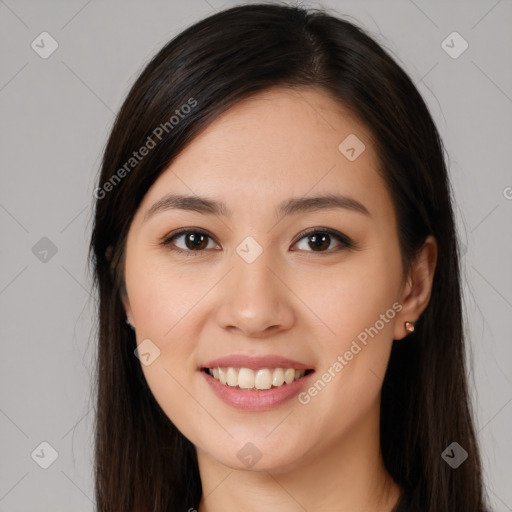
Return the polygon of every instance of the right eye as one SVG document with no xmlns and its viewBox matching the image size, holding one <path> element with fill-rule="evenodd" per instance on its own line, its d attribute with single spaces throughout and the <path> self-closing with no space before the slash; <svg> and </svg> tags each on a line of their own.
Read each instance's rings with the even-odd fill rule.
<svg viewBox="0 0 512 512">
<path fill-rule="evenodd" d="M 219 245 L 214 243 L 213 238 L 206 232 L 197 228 L 186 228 L 170 234 L 160 243 L 171 250 L 183 254 L 197 256 L 206 249 L 208 248 L 208 239 L 210 239 L 214 245 L 214 248 L 220 249 Z M 180 239 L 182 239 L 182 247 L 177 246 L 175 242 Z"/>
</svg>

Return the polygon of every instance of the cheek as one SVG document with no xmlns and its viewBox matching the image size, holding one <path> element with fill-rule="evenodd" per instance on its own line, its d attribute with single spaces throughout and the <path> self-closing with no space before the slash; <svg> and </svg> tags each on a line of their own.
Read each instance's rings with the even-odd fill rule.
<svg viewBox="0 0 512 512">
<path fill-rule="evenodd" d="M 401 263 L 398 255 L 391 257 L 384 252 L 369 251 L 360 253 L 344 266 L 340 266 L 338 271 L 330 271 L 317 283 L 321 285 L 315 295 L 316 303 L 311 303 L 310 308 L 315 311 L 329 329 L 321 327 L 324 333 L 319 339 L 322 343 L 322 371 L 331 373 L 325 378 L 333 380 L 323 398 L 336 409 L 342 402 L 342 409 L 362 413 L 375 400 L 385 373 L 393 340 L 393 329 L 395 318 L 400 306 L 396 300 L 401 277 Z"/>
<path fill-rule="evenodd" d="M 153 396 L 165 413 L 180 430 L 190 431 L 192 414 L 183 414 L 183 407 L 193 411 L 194 402 L 184 390 L 188 385 L 188 381 L 195 370 L 192 356 L 195 346 L 197 324 L 190 321 L 190 314 L 194 305 L 203 293 L 203 286 L 188 286 L 183 277 L 179 277 L 175 271 L 171 274 L 169 269 L 164 268 L 149 257 L 138 257 L 134 253 L 131 260 L 127 260 L 126 269 L 126 284 L 131 307 L 136 324 L 137 345 L 148 339 L 159 349 L 159 356 L 148 366 L 141 363 L 144 376 Z"/>
<path fill-rule="evenodd" d="M 395 259 L 391 260 L 383 255 L 369 252 L 365 254 L 359 253 L 344 265 L 327 268 L 322 273 L 316 272 L 314 281 L 306 279 L 299 282 L 297 289 L 297 296 L 305 298 L 304 303 L 310 311 L 315 312 L 322 321 L 325 327 L 325 333 L 331 333 L 333 337 L 341 341 L 350 339 L 366 328 L 372 325 L 391 308 L 396 299 L 400 281 L 400 262 Z M 394 316 L 392 312 L 389 316 Z"/>
<path fill-rule="evenodd" d="M 176 269 L 141 251 L 132 253 L 126 263 L 126 285 L 132 311 L 137 324 L 137 329 L 148 337 L 152 336 L 159 340 L 168 339 L 172 334 L 172 330 L 192 309 L 194 305 L 204 293 L 207 283 L 203 283 L 195 276 Z"/>
<path fill-rule="evenodd" d="M 184 278 L 177 277 L 176 272 L 171 275 L 169 270 L 147 255 L 133 251 L 127 259 L 125 272 L 126 285 L 131 308 L 136 326 L 137 345 L 148 339 L 155 345 L 158 356 L 151 365 L 146 366 L 141 363 L 144 375 L 153 394 L 164 410 L 169 414 L 177 407 L 176 400 L 183 392 L 178 383 L 184 381 L 193 369 L 190 355 L 194 349 L 194 332 L 195 324 L 187 321 L 194 304 L 199 300 L 198 295 L 202 287 L 187 287 Z"/>
</svg>

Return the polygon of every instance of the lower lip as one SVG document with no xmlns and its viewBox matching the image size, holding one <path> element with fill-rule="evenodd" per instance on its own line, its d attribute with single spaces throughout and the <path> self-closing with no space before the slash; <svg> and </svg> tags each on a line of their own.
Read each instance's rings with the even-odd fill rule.
<svg viewBox="0 0 512 512">
<path fill-rule="evenodd" d="M 294 397 L 306 386 L 314 372 L 304 376 L 288 384 L 266 390 L 243 390 L 223 384 L 204 371 L 202 369 L 201 373 L 211 387 L 215 394 L 227 404 L 238 409 L 252 411 L 260 411 L 269 410 L 280 405 Z"/>
</svg>

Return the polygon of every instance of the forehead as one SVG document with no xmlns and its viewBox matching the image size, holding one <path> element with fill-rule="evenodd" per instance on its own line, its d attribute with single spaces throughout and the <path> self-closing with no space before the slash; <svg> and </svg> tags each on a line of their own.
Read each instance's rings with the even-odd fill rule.
<svg viewBox="0 0 512 512">
<path fill-rule="evenodd" d="M 146 209 L 168 192 L 195 194 L 213 197 L 232 206 L 234 210 L 251 202 L 277 204 L 290 197 L 303 196 L 309 193 L 350 193 L 366 204 L 369 210 L 390 207 L 390 200 L 378 171 L 379 164 L 370 132 L 349 110 L 321 89 L 311 88 L 292 89 L 274 88 L 242 101 L 220 115 L 187 145 L 155 182 L 144 198 L 143 205 Z"/>
</svg>

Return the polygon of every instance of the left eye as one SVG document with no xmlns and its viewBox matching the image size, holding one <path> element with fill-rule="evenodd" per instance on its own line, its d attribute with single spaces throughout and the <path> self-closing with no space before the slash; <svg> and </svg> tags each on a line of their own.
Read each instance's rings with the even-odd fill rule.
<svg viewBox="0 0 512 512">
<path fill-rule="evenodd" d="M 297 245 L 299 249 L 308 252 L 334 252 L 347 248 L 351 248 L 355 247 L 355 243 L 348 237 L 338 232 L 328 228 L 316 228 L 307 232 L 303 232 L 293 245 Z M 210 235 L 204 231 L 197 229 L 184 229 L 165 238 L 161 243 L 165 246 L 169 246 L 170 249 L 177 252 L 184 252 L 196 256 L 208 249 L 220 249 L 219 244 L 215 243 Z M 338 249 L 328 250 L 332 243 L 332 239 L 338 240 Z M 181 247 L 175 242 L 182 238 L 184 246 Z M 305 244 L 301 248 L 299 244 L 302 240 L 306 240 Z M 310 251 L 307 248 L 313 249 Z"/>
<path fill-rule="evenodd" d="M 333 238 L 339 242 L 339 247 L 333 251 L 335 251 L 344 248 L 351 248 L 355 246 L 354 242 L 344 235 L 333 230 L 325 228 L 317 229 L 302 234 L 297 243 L 301 242 L 302 240 L 306 240 L 306 247 L 312 248 L 312 251 L 299 247 L 299 249 L 309 252 L 334 252 L 322 249 L 328 249 L 331 244 Z"/>
</svg>

